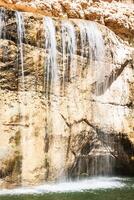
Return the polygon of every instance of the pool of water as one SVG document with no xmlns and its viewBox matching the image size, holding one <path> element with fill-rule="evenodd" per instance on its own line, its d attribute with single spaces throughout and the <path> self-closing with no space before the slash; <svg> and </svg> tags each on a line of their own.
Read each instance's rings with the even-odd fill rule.
<svg viewBox="0 0 134 200">
<path fill-rule="evenodd" d="M 19 188 L 8 190 L 4 189 L 0 191 L 0 200 L 134 200 L 134 178 L 109 177 L 99 177 L 95 178 L 96 177 L 88 179 L 71 182 L 63 182 L 52 184 L 46 184 L 34 187 L 24 188 Z"/>
</svg>

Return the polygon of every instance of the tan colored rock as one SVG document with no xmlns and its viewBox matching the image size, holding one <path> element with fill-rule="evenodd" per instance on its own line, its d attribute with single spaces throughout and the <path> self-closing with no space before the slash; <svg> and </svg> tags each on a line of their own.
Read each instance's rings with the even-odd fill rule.
<svg viewBox="0 0 134 200">
<path fill-rule="evenodd" d="M 123 39 L 124 39 L 133 45 L 134 26 L 134 5 L 133 3 L 129 4 L 112 1 L 113 2 L 101 1 L 95 1 L 95 2 L 84 0 L 77 0 L 72 2 L 71 0 L 64 0 L 66 1 L 58 0 L 44 1 L 40 0 L 36 1 L 15 1 L 1 0 L 0 5 L 4 7 L 9 8 L 16 10 L 24 11 L 28 12 L 32 12 L 48 16 L 58 17 L 65 18 L 65 17 L 72 18 L 78 18 L 91 20 L 96 21 L 102 24 L 104 24 L 108 27 Z"/>
<path fill-rule="evenodd" d="M 101 167 L 100 172 L 104 174 L 103 165 L 106 161 L 102 156 L 110 155 L 115 158 L 117 168 L 119 163 L 122 167 L 120 171 L 126 170 L 133 175 L 134 160 L 134 123 L 134 76 L 133 78 L 134 54 L 133 46 L 134 40 L 134 4 L 126 2 L 121 3 L 113 1 L 97 1 L 77 0 L 72 2 L 71 0 L 49 0 L 45 1 L 41 0 L 36 1 L 30 0 L 23 1 L 19 0 L 0 0 L 0 6 L 13 10 L 24 11 L 25 32 L 23 48 L 24 52 L 24 84 L 22 77 L 22 69 L 20 55 L 18 60 L 17 30 L 16 23 L 13 11 L 6 11 L 6 21 L 5 23 L 6 37 L 0 40 L 0 126 L 1 130 L 0 137 L 0 169 L 1 187 L 11 187 L 17 185 L 34 185 L 46 181 L 50 181 L 61 179 L 66 176 L 79 176 L 83 174 L 92 175 L 96 173 L 94 158 L 99 159 Z M 69 79 L 66 74 L 65 85 L 58 82 L 54 86 L 54 90 L 49 97 L 45 94 L 45 72 L 46 68 L 45 61 L 48 55 L 47 49 L 44 49 L 45 33 L 43 22 L 43 16 L 53 16 L 57 32 L 56 38 L 58 42 L 57 51 L 57 57 L 60 77 L 62 77 L 62 67 L 61 62 L 62 58 L 61 39 L 61 19 L 66 18 L 70 18 L 74 24 L 78 37 L 78 45 L 80 39 L 80 31 L 77 25 L 78 21 L 73 18 L 92 20 L 98 22 L 97 26 L 102 33 L 105 45 L 105 60 L 96 66 L 95 61 L 87 65 L 88 59 L 81 56 L 81 49 L 79 45 L 75 57 L 77 60 L 77 71 L 76 78 Z M 56 91 L 60 84 L 62 88 L 57 96 Z M 100 90 L 96 92 L 96 84 Z M 107 172 L 110 172 L 110 166 L 108 166 Z M 81 65 L 83 68 L 81 77 Z M 95 76 L 99 73 L 99 77 Z"/>
<path fill-rule="evenodd" d="M 18 47 L 17 44 L 15 19 L 7 19 L 7 37 L 13 40 L 2 39 L 0 50 L 0 74 L 2 77 L 0 87 L 0 114 L 1 116 L 0 121 L 1 133 L 0 137 L 1 159 L 1 165 L 0 172 L 5 173 L 4 182 L 2 185 L 9 186 L 13 183 L 24 185 L 31 185 L 38 184 L 45 181 L 52 181 L 61 178 L 66 175 L 73 176 L 80 175 L 84 173 L 92 174 L 93 156 L 103 155 L 107 152 L 104 144 L 107 142 L 107 148 L 112 149 L 115 144 L 115 151 L 110 152 L 117 158 L 118 162 L 125 163 L 127 168 L 131 162 L 130 168 L 133 169 L 133 162 L 131 159 L 133 156 L 133 146 L 134 141 L 133 132 L 133 101 L 134 97 L 133 88 L 133 49 L 128 46 L 118 37 L 111 31 L 103 25 L 96 24 L 102 33 L 105 45 L 105 58 L 101 64 L 96 66 L 95 61 L 87 65 L 87 58 L 81 56 L 81 49 L 78 45 L 78 55 L 75 55 L 77 62 L 77 74 L 76 79 L 65 80 L 65 92 L 61 88 L 60 95 L 56 95 L 56 88 L 59 88 L 59 82 L 56 83 L 54 92 L 50 95 L 50 100 L 45 93 L 44 83 L 45 75 L 44 70 L 46 69 L 45 60 L 47 57 L 47 52 L 42 43 L 45 41 L 43 29 L 43 20 L 41 16 L 37 16 L 25 13 L 25 20 L 26 30 L 23 47 L 24 52 L 24 74 L 25 92 L 23 85 L 21 67 L 21 62 L 19 61 L 18 69 L 16 60 Z M 57 30 L 57 38 L 58 42 L 57 53 L 58 61 L 62 60 L 61 48 L 60 21 L 54 19 Z M 75 28 L 79 38 L 79 29 L 77 26 L 78 20 L 71 20 L 76 23 Z M 19 166 L 16 171 L 15 165 L 16 157 L 19 158 Z M 99 88 L 106 86 L 96 93 L 95 88 L 96 82 Z M 8 55 L 4 61 L 3 57 L 5 47 Z M 129 145 L 132 153 L 125 149 L 125 144 Z M 11 162 L 13 167 L 10 173 L 6 174 L 9 168 Z M 89 171 L 85 170 L 86 160 L 88 163 Z M 114 141 L 113 143 L 107 141 L 107 136 Z M 62 67 L 59 63 L 59 75 L 62 71 Z M 83 77 L 79 76 L 83 65 Z M 12 66 L 7 64 L 12 62 Z M 96 77 L 97 72 L 100 76 Z M 10 180 L 9 184 L 5 181 Z M 9 22 L 12 22 L 12 27 Z M 37 38 L 41 40 L 36 41 Z M 16 138 L 19 134 L 19 138 Z"/>
</svg>

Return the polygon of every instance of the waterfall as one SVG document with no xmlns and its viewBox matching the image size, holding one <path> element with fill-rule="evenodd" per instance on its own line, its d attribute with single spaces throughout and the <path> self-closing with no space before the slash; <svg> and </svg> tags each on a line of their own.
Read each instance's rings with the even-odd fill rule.
<svg viewBox="0 0 134 200">
<path fill-rule="evenodd" d="M 98 127 L 98 124 L 102 124 L 102 119 L 98 117 L 96 125 L 93 131 L 87 129 L 88 134 L 92 133 L 92 141 L 86 141 L 89 143 L 87 148 L 90 152 L 84 154 L 84 149 L 77 156 L 70 147 L 71 139 L 76 137 L 77 133 L 72 134 L 72 126 L 73 122 L 77 127 L 77 120 L 82 119 L 82 124 L 80 128 L 86 124 L 85 119 L 86 115 L 84 112 L 85 111 L 92 116 L 88 119 L 92 121 L 97 116 L 94 116 L 94 104 L 100 94 L 107 87 L 103 82 L 105 78 L 107 67 L 105 63 L 105 47 L 102 34 L 97 23 L 80 20 L 69 20 L 61 19 L 58 25 L 56 20 L 49 17 L 44 17 L 41 30 L 44 37 L 44 45 L 41 45 L 40 49 L 45 54 L 43 66 L 40 67 L 43 72 L 43 88 L 37 95 L 37 91 L 28 91 L 26 83 L 27 77 L 28 76 L 25 72 L 25 60 L 24 49 L 26 45 L 25 40 L 27 32 L 25 32 L 26 27 L 25 25 L 24 14 L 20 12 L 15 12 L 15 15 L 17 27 L 17 44 L 19 55 L 18 64 L 20 68 L 21 74 L 20 88 L 18 88 L 20 97 L 19 102 L 21 104 L 20 112 L 22 125 L 20 129 L 22 140 L 22 149 L 23 158 L 27 162 L 23 161 L 22 170 L 27 175 L 25 168 L 30 162 L 35 166 L 34 172 L 37 169 L 36 158 L 38 162 L 38 154 L 33 162 L 29 160 L 33 153 L 36 154 L 35 143 L 36 145 L 36 137 L 32 134 L 34 121 L 33 123 L 32 118 L 35 114 L 34 112 L 28 112 L 28 106 L 34 109 L 31 104 L 36 102 L 36 94 L 38 101 L 43 102 L 40 109 L 44 108 L 42 115 L 42 123 L 36 127 L 42 126 L 44 139 L 43 143 L 44 153 L 43 162 L 45 170 L 45 180 L 49 180 L 50 172 L 53 179 L 54 178 L 62 180 L 67 176 L 67 171 L 69 168 L 68 159 L 72 161 L 75 157 L 73 172 L 79 177 L 82 173 L 88 175 L 112 175 L 113 165 L 111 162 L 111 150 L 108 145 L 111 141 L 109 135 L 101 132 Z M 73 119 L 69 116 L 73 113 L 73 109 L 71 111 L 71 106 L 76 105 L 76 110 L 74 112 L 77 112 L 78 100 L 81 104 L 83 103 L 84 111 L 81 109 L 80 114 Z M 84 104 L 85 98 L 86 98 L 82 93 L 85 90 L 81 87 L 86 83 L 89 85 L 83 87 L 89 88 L 90 97 L 89 101 L 90 107 Z M 4 11 L 1 9 L 0 16 L 0 37 L 2 37 L 2 32 L 4 24 Z M 81 100 L 79 96 L 78 89 L 81 92 L 80 96 L 84 98 Z M 38 48 L 38 46 L 32 44 L 32 49 L 34 45 Z M 28 121 L 28 125 L 26 127 L 26 121 Z M 17 78 L 20 79 L 20 73 Z M 99 87 L 101 83 L 103 87 Z M 33 142 L 31 137 L 34 137 Z M 73 157 L 69 158 L 70 154 Z M 78 135 L 82 133 L 83 129 Z M 65 114 L 66 118 L 62 115 Z M 34 75 L 37 73 L 36 70 Z M 38 107 L 38 102 L 36 108 Z M 37 133 L 38 136 L 39 129 Z"/>
<path fill-rule="evenodd" d="M 3 30 L 5 27 L 4 28 L 5 22 L 5 18 L 4 20 L 5 16 L 5 11 L 2 7 L 0 10 L 0 40 L 2 38 Z"/>
<path fill-rule="evenodd" d="M 108 81 L 104 82 L 104 80 L 107 74 L 106 74 L 109 67 L 105 63 L 105 47 L 101 31 L 99 29 L 96 24 L 96 23 L 88 21 L 78 20 L 73 20 L 76 25 L 79 29 L 80 35 L 80 41 L 81 63 L 85 62 L 84 61 L 84 58 L 87 58 L 88 65 L 87 74 L 88 79 L 90 80 L 89 83 L 94 85 L 94 98 L 96 99 L 98 95 L 108 87 L 107 82 Z M 101 132 L 100 131 L 96 129 L 96 133 L 95 136 L 98 141 L 95 146 L 99 145 L 99 149 L 95 148 L 94 146 L 94 150 L 89 153 L 89 161 L 88 158 L 83 157 L 79 159 L 78 160 L 76 173 L 78 177 L 81 173 L 83 173 L 97 176 L 98 175 L 112 175 L 114 163 L 112 163 L 111 155 L 112 149 L 108 148 L 108 144 L 113 142 L 109 136 L 108 134 L 101 136 Z M 94 118 L 94 106 L 91 101 L 91 108 L 90 112 L 92 113 L 92 118 Z M 82 166 L 84 162 L 85 164 L 86 171 L 82 172 Z M 98 118 L 98 122 L 101 124 L 102 120 L 101 118 Z M 89 162 L 90 158 L 90 156 L 92 157 L 92 161 Z"/>
<path fill-rule="evenodd" d="M 19 131 L 21 139 L 20 143 L 21 149 L 21 154 L 22 158 L 21 163 L 21 171 L 22 185 L 24 181 L 25 183 L 25 177 L 28 173 L 28 170 L 32 161 L 31 157 L 32 151 L 33 142 L 31 139 L 33 126 L 32 128 L 32 112 L 30 109 L 31 104 L 30 103 L 30 102 L 32 98 L 32 92 L 29 92 L 27 89 L 25 73 L 24 62 L 24 47 L 25 29 L 24 14 L 21 12 L 16 11 L 15 13 L 15 17 L 17 28 L 17 41 L 18 55 L 17 62 L 18 72 L 18 98 L 19 102 L 18 106 L 18 110 L 20 118 L 20 122 L 21 126 L 19 126 Z M 27 129 L 26 130 L 26 126 L 28 123 L 29 128 Z M 28 110 L 30 110 L 31 111 L 29 113 Z"/>
<path fill-rule="evenodd" d="M 77 70 L 77 65 L 75 55 L 76 57 L 76 52 L 77 48 L 76 43 L 76 34 L 74 26 L 72 22 L 70 21 L 63 20 L 61 26 L 62 35 L 61 36 L 62 40 L 62 44 L 63 60 L 63 71 L 62 75 L 63 81 L 63 87 L 65 81 L 68 81 L 76 76 Z M 66 79 L 68 80 L 65 80 Z"/>
<path fill-rule="evenodd" d="M 22 51 L 24 51 L 23 47 L 24 31 L 25 31 L 24 24 L 23 14 L 21 12 L 17 12 L 17 10 L 15 14 L 16 18 L 17 26 L 18 42 L 20 57 L 21 73 L 22 77 L 21 75 L 22 79 L 22 87 L 24 92 L 25 88 L 25 84 L 24 71 L 24 54 L 23 56 L 24 52 Z"/>
<path fill-rule="evenodd" d="M 46 92 L 46 94 L 48 97 L 50 92 L 54 92 L 53 89 L 54 89 L 54 85 L 58 80 L 58 72 L 57 65 L 56 44 L 56 35 L 55 26 L 53 20 L 49 17 L 45 17 L 44 20 L 45 38 L 45 47 L 47 55 L 45 64 L 46 72 L 46 78 L 45 76 L 43 77 L 47 80 L 43 81 L 46 82 L 45 88 Z"/>
<path fill-rule="evenodd" d="M 76 21 L 74 22 L 78 25 L 80 32 L 81 50 L 81 55 L 82 59 L 84 57 L 88 58 L 88 61 L 90 65 L 90 73 L 92 74 L 91 78 L 91 83 L 97 82 L 95 83 L 99 84 L 104 78 L 105 70 L 104 62 L 105 56 L 105 48 L 104 43 L 101 32 L 99 30 L 95 22 L 79 20 L 78 22 Z M 98 85 L 96 85 L 96 93 L 99 90 Z"/>
<path fill-rule="evenodd" d="M 44 78 L 45 86 L 45 91 L 47 102 L 46 115 L 45 136 L 44 138 L 45 142 L 45 153 L 46 157 L 45 164 L 46 166 L 51 160 L 52 166 L 56 165 L 55 160 L 55 158 L 58 158 L 59 162 L 59 168 L 58 168 L 56 173 L 58 173 L 58 180 L 63 180 L 65 176 L 64 173 L 64 167 L 65 163 L 63 160 L 63 155 L 64 149 L 62 146 L 62 141 L 60 142 L 59 140 L 58 146 L 59 150 L 57 151 L 56 137 L 60 137 L 61 135 L 58 130 L 59 129 L 60 121 L 60 70 L 58 67 L 57 51 L 56 30 L 55 23 L 53 19 L 49 17 L 44 17 L 44 21 L 43 23 L 45 34 L 45 44 L 46 58 L 44 68 L 45 74 Z M 53 137 L 55 141 L 54 141 L 52 145 L 49 144 L 49 137 Z M 50 173 L 53 174 L 53 172 L 49 172 L 49 168 L 45 176 L 47 181 L 47 179 Z M 55 156 L 53 157 L 54 152 Z"/>
</svg>

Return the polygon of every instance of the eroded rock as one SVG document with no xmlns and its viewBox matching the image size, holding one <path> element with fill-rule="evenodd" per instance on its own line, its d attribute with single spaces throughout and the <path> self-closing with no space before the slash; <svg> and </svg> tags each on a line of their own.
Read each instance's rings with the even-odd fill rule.
<svg viewBox="0 0 134 200">
<path fill-rule="evenodd" d="M 70 21 L 75 28 L 77 39 L 77 51 L 74 57 L 77 61 L 77 72 L 75 77 L 70 77 L 68 72 L 65 74 L 64 81 L 62 76 L 63 72 L 63 64 L 67 65 L 68 59 L 63 59 L 62 50 L 61 25 L 62 20 L 53 19 L 56 30 L 58 73 L 60 79 L 56 82 L 49 95 L 45 88 L 47 66 L 46 61 L 49 54 L 49 50 L 45 48 L 45 29 L 42 16 L 29 13 L 24 13 L 25 30 L 25 34 L 22 39 L 23 45 L 23 55 L 24 83 L 22 77 L 22 60 L 20 54 L 20 48 L 18 43 L 17 26 L 14 11 L 6 11 L 5 28 L 2 34 L 0 49 L 0 115 L 1 138 L 0 143 L 0 175 L 3 179 L 2 186 L 8 187 L 14 184 L 22 185 L 37 184 L 44 181 L 56 180 L 65 176 L 95 175 L 104 173 L 104 164 L 107 155 L 107 166 L 106 173 L 124 173 L 124 169 L 128 169 L 128 174 L 133 174 L 134 142 L 134 131 L 133 122 L 134 118 L 133 91 L 134 86 L 133 67 L 133 47 L 131 47 L 109 29 L 103 25 L 97 24 L 98 29 L 102 34 L 106 53 L 104 59 L 97 65 L 96 57 L 90 62 L 80 45 L 80 29 L 78 23 L 81 21 L 72 19 Z M 107 20 L 114 18 L 116 26 L 117 18 L 116 19 L 117 9 L 112 11 L 107 2 L 96 2 L 76 1 L 77 7 L 77 14 L 75 10 L 75 5 L 70 5 L 70 2 L 64 1 L 52 5 L 48 2 L 36 3 L 42 10 L 44 7 L 47 11 L 46 15 L 53 15 L 60 17 L 64 15 L 72 17 L 83 18 L 83 13 L 78 9 L 84 9 L 84 15 L 87 11 L 87 19 L 91 19 L 87 10 L 92 8 L 99 12 L 99 8 L 105 10 L 104 14 L 101 9 L 101 18 L 91 18 L 104 24 L 107 22 L 108 27 L 114 27 Z M 125 30 L 129 31 L 129 40 L 132 36 L 133 30 L 128 28 L 129 19 L 125 16 L 124 21 L 121 25 L 123 32 L 115 29 L 113 30 L 124 39 Z M 31 8 L 19 7 L 21 3 L 13 4 L 15 9 L 21 9 L 27 11 L 33 11 L 44 14 L 44 11 L 39 12 L 39 7 L 36 11 L 32 9 L 33 4 L 31 2 L 22 2 Z M 122 16 L 124 16 L 124 5 L 118 4 L 123 10 Z M 130 15 L 134 14 L 132 8 L 128 8 L 128 13 L 131 9 Z M 85 46 L 86 51 L 90 46 Z M 100 169 L 98 169 L 100 159 Z M 116 5 L 115 1 L 112 5 Z M 54 14 L 54 10 L 58 11 Z M 111 16 L 108 12 L 112 12 Z M 127 21 L 127 25 L 123 23 Z M 97 167 L 95 169 L 95 162 Z"/>
</svg>

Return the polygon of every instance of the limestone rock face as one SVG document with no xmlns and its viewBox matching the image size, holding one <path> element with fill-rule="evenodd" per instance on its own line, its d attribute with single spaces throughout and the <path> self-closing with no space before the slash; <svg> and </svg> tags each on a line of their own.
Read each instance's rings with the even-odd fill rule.
<svg viewBox="0 0 134 200">
<path fill-rule="evenodd" d="M 1 130 L 0 137 L 0 169 L 1 187 L 10 187 L 14 185 L 34 185 L 46 181 L 51 181 L 70 176 L 94 175 L 115 173 L 116 174 L 123 173 L 133 174 L 134 162 L 134 51 L 133 45 L 134 35 L 134 10 L 132 5 L 117 2 L 77 0 L 72 2 L 71 0 L 63 1 L 54 0 L 48 1 L 16 1 L 0 0 L 0 5 L 9 8 L 26 11 L 23 16 L 25 31 L 22 37 L 22 48 L 21 50 L 18 26 L 15 12 L 10 10 L 4 10 L 4 24 L 2 29 L 0 43 L 0 126 Z M 56 31 L 56 36 L 57 46 L 56 51 L 58 67 L 57 74 L 59 78 L 53 83 L 47 82 L 48 58 L 50 55 L 49 49 L 45 49 L 45 42 L 47 38 L 43 15 L 58 17 L 53 19 L 54 24 Z M 95 34 L 100 32 L 103 38 L 104 46 L 101 46 L 101 41 L 97 39 L 99 35 L 95 38 L 98 42 L 91 52 L 95 52 L 91 63 L 86 53 L 89 47 L 85 45 L 84 50 L 81 47 L 81 20 L 73 18 L 80 18 L 100 22 L 95 24 L 89 23 Z M 72 18 L 64 21 L 74 26 L 76 37 L 77 49 L 71 62 L 67 56 L 64 60 L 61 32 L 62 28 L 63 18 Z M 70 66 L 76 69 L 75 76 L 71 76 L 68 68 L 63 78 L 64 66 Z M 97 60 L 104 50 L 105 47 L 105 53 L 103 59 Z M 96 52 L 97 47 L 100 51 Z"/>
<path fill-rule="evenodd" d="M 51 0 L 47 1 L 39 0 L 36 1 L 32 0 L 27 1 L 15 0 L 0 0 L 0 5 L 9 8 L 15 9 L 22 11 L 38 13 L 49 16 L 64 18 L 78 18 L 96 21 L 107 26 L 123 39 L 124 39 L 130 43 L 134 44 L 134 36 L 133 38 L 134 32 L 134 2 L 132 1 L 122 1 L 122 3 L 118 1 L 108 1 L 78 0 L 73 1 L 71 0 Z"/>
</svg>

